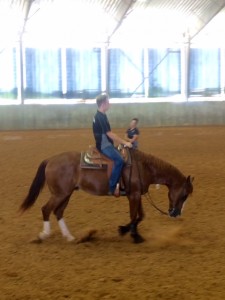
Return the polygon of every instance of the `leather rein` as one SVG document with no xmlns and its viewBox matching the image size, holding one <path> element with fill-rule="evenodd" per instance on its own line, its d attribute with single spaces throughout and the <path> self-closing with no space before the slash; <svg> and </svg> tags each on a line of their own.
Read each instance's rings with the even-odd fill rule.
<svg viewBox="0 0 225 300">
<path fill-rule="evenodd" d="M 162 214 L 164 215 L 168 215 L 168 213 L 164 211 L 157 207 L 152 198 L 149 191 L 148 192 L 144 194 L 144 195 L 149 203 L 150 203 L 152 207 L 153 207 Z M 137 162 L 135 158 L 135 155 L 131 155 L 131 159 L 135 161 L 138 172 L 139 180 L 141 191 L 141 196 L 143 192 L 143 187 L 141 178 L 140 174 L 140 170 Z M 131 176 L 131 170 L 130 172 L 130 178 Z"/>
<path fill-rule="evenodd" d="M 168 213 L 162 210 L 156 206 L 149 192 L 149 191 L 145 194 L 144 195 L 149 203 L 157 210 L 162 214 L 167 215 L 168 215 Z"/>
</svg>

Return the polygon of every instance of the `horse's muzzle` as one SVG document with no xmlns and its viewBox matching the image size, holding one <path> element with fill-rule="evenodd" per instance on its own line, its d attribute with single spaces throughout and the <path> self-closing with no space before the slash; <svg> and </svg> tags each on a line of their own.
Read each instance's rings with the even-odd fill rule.
<svg viewBox="0 0 225 300">
<path fill-rule="evenodd" d="M 176 217 L 180 215 L 181 215 L 181 210 L 177 208 L 171 208 L 173 209 L 169 209 L 169 216 L 172 217 Z"/>
</svg>

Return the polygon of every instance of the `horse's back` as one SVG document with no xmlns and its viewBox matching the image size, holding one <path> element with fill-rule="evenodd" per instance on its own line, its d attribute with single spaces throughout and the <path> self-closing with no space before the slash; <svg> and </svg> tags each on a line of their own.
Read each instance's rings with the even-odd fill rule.
<svg viewBox="0 0 225 300">
<path fill-rule="evenodd" d="M 54 191 L 56 190 L 62 192 L 72 191 L 76 186 L 76 184 L 79 179 L 80 154 L 79 152 L 64 152 L 53 156 L 49 158 L 47 164 L 45 172 L 46 180 L 50 190 Z"/>
<path fill-rule="evenodd" d="M 75 165 L 79 164 L 80 153 L 70 151 L 72 152 L 63 152 L 55 155 L 47 159 L 47 162 L 46 171 L 53 169 L 54 169 L 54 171 L 59 168 L 64 168 L 67 166 L 77 164 Z"/>
<path fill-rule="evenodd" d="M 99 195 L 103 195 L 107 194 L 108 188 L 108 184 L 107 169 L 86 169 L 88 168 L 83 169 L 81 166 L 81 152 L 63 152 L 48 159 L 48 162 L 46 168 L 46 180 L 50 190 L 54 193 L 57 191 L 57 193 L 69 193 L 75 189 L 81 189 L 91 194 Z"/>
</svg>

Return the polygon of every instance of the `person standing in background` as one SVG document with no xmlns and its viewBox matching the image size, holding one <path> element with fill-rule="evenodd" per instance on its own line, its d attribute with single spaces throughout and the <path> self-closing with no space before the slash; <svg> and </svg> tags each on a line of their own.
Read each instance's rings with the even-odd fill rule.
<svg viewBox="0 0 225 300">
<path fill-rule="evenodd" d="M 133 118 L 130 123 L 129 127 L 126 132 L 126 140 L 132 143 L 133 149 L 137 149 L 138 147 L 138 140 L 140 132 L 138 128 L 137 127 L 138 122 L 139 122 L 138 118 Z"/>
</svg>

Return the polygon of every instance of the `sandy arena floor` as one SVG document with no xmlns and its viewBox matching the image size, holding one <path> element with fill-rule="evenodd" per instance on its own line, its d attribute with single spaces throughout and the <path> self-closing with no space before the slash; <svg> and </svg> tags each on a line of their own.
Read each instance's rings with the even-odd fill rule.
<svg viewBox="0 0 225 300">
<path fill-rule="evenodd" d="M 0 145 L 1 165 L 0 180 L 1 184 L 0 193 L 1 208 L 0 219 L 1 250 L 0 255 L 0 300 L 42 300 L 83 299 L 92 300 L 105 299 L 128 300 L 156 300 L 160 299 L 185 300 L 225 300 L 225 233 L 225 127 L 186 127 L 182 128 L 141 128 L 140 149 L 147 153 L 151 153 L 175 165 L 186 175 L 195 176 L 193 196 L 187 201 L 183 215 L 179 218 L 173 219 L 161 214 L 153 208 L 144 196 L 143 201 L 146 217 L 139 227 L 140 232 L 147 240 L 142 244 L 133 244 L 129 235 L 121 238 L 117 232 L 117 226 L 125 224 L 130 220 L 127 198 L 95 197 L 80 191 L 73 194 L 65 214 L 65 219 L 70 230 L 78 239 L 90 230 L 97 230 L 95 237 L 92 241 L 77 244 L 67 242 L 62 238 L 55 218 L 51 217 L 53 233 L 50 239 L 40 244 L 31 243 L 42 229 L 41 207 L 48 198 L 48 189 L 44 189 L 34 206 L 21 217 L 18 213 L 18 208 L 27 192 L 39 164 L 45 158 L 64 151 L 76 150 L 83 151 L 93 142 L 91 130 L 6 132 L 0 132 Z M 154 202 L 163 210 L 168 210 L 167 190 L 162 185 L 159 190 L 153 185 L 150 190 Z M 123 136 L 124 131 L 120 129 L 114 131 Z"/>
</svg>

